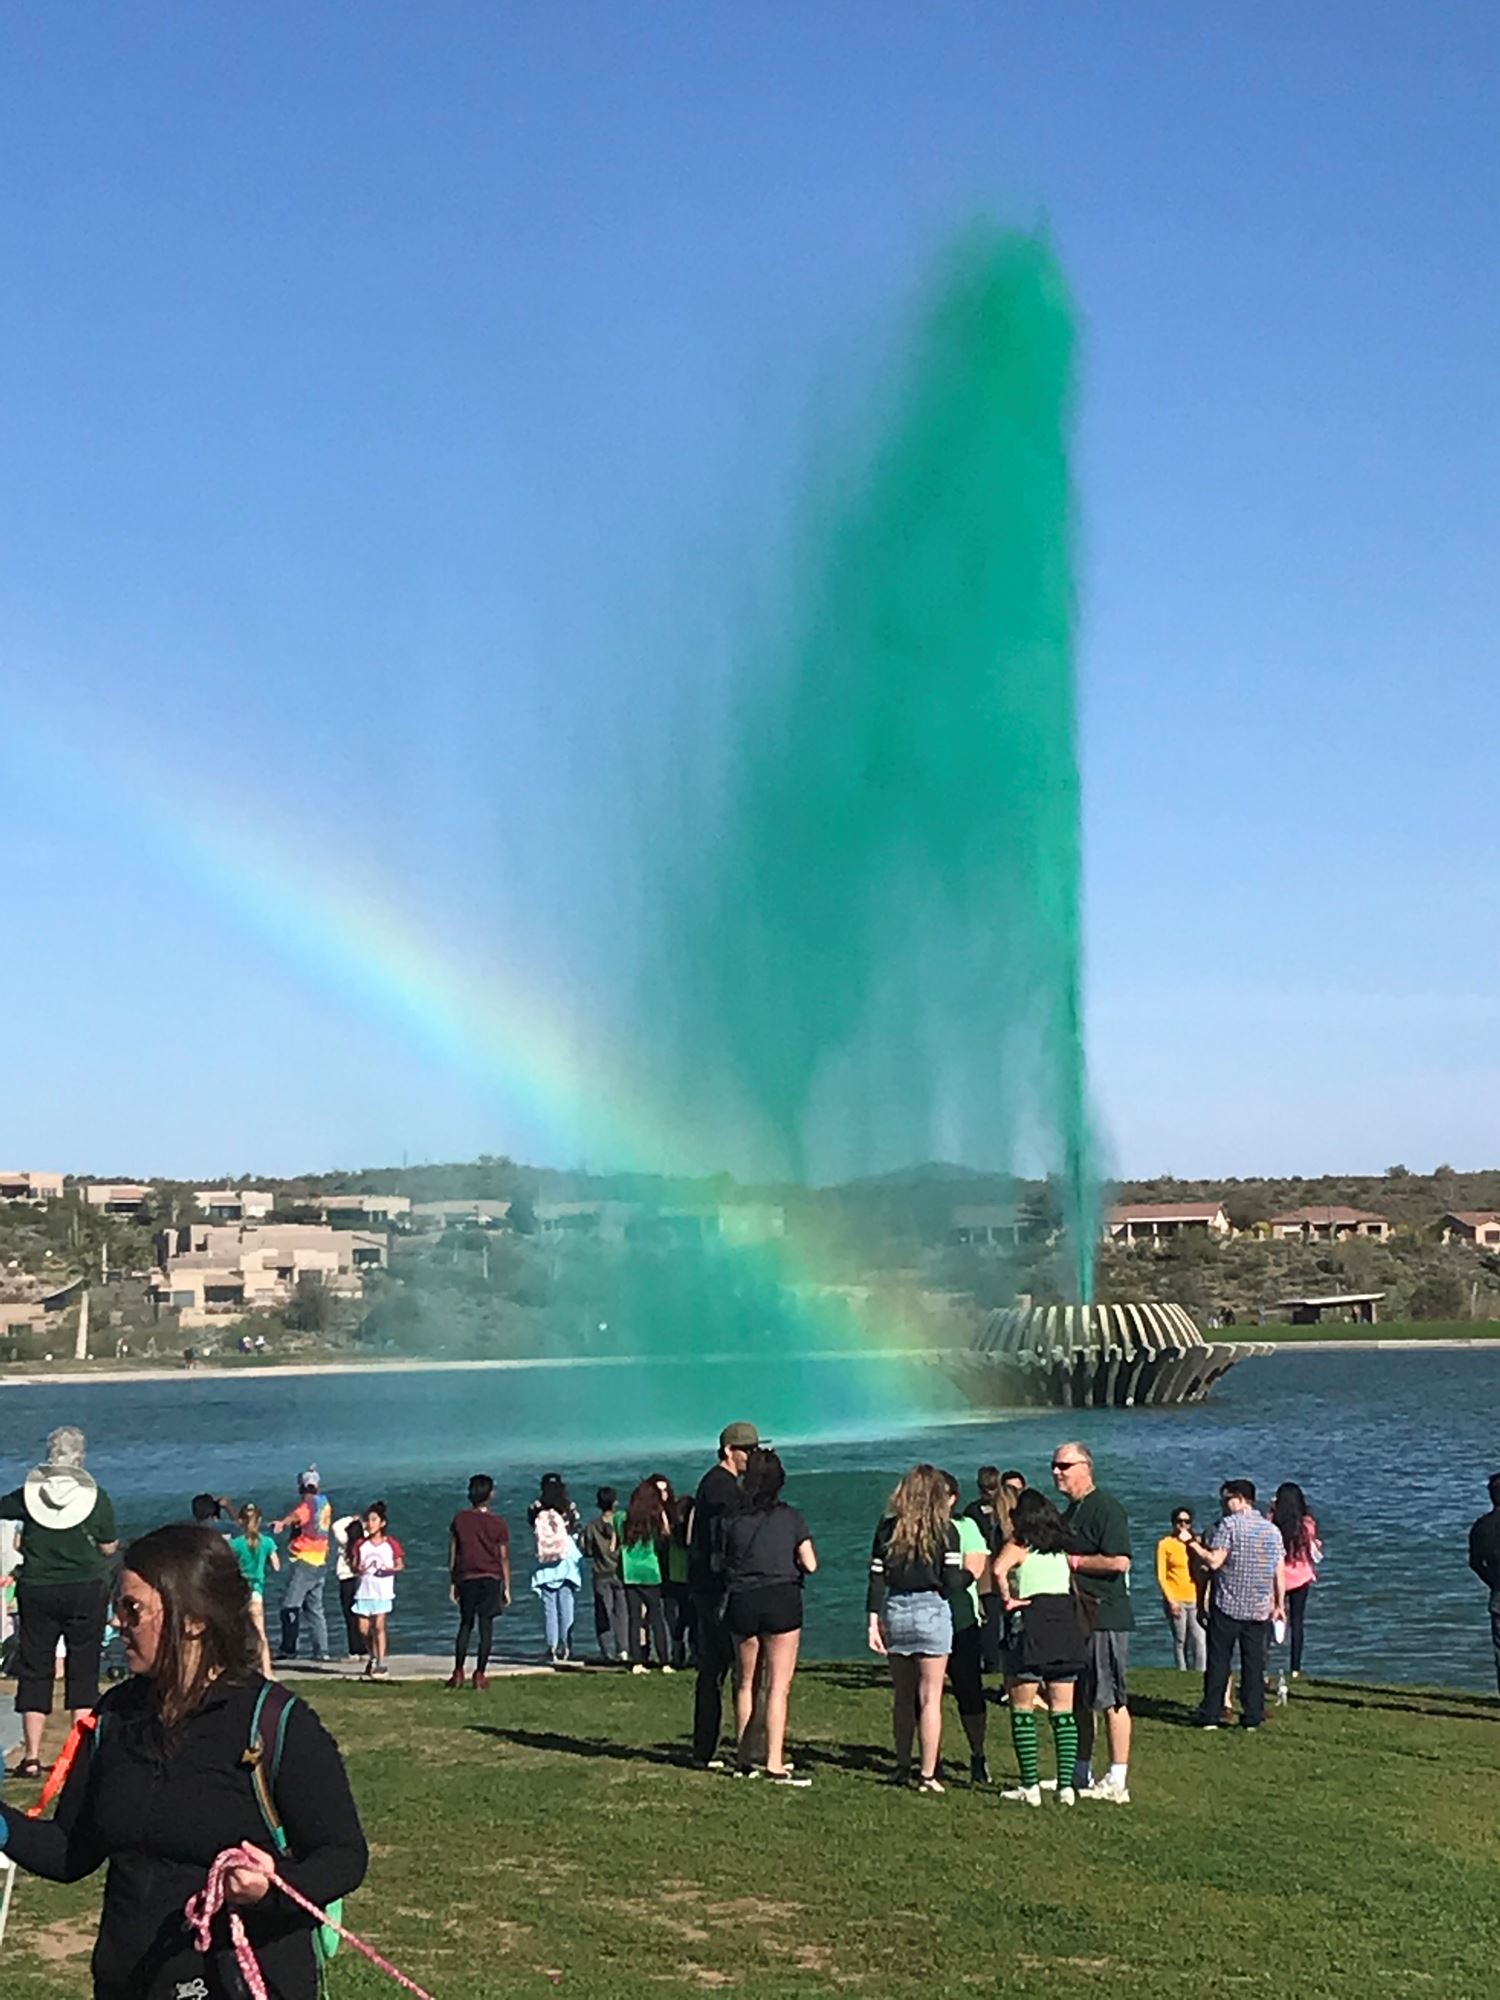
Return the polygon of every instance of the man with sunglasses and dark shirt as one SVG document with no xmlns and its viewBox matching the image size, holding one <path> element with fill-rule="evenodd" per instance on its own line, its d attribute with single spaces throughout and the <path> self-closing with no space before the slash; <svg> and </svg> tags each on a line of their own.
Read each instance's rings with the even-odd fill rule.
<svg viewBox="0 0 1500 2000">
<path fill-rule="evenodd" d="M 1135 1623 L 1127 1582 L 1132 1556 L 1128 1517 L 1122 1502 L 1094 1484 L 1092 1453 L 1076 1440 L 1057 1447 L 1050 1463 L 1054 1484 L 1067 1503 L 1062 1514 L 1075 1548 L 1068 1558 L 1086 1614 L 1092 1614 L 1085 1669 L 1075 1699 L 1078 1733 L 1078 1762 L 1074 1781 L 1078 1799 L 1129 1805 L 1128 1772 L 1132 1728 L 1126 1681 L 1129 1635 Z M 1097 1713 L 1104 1713 L 1110 1760 L 1106 1776 L 1094 1781 L 1090 1772 Z"/>
</svg>

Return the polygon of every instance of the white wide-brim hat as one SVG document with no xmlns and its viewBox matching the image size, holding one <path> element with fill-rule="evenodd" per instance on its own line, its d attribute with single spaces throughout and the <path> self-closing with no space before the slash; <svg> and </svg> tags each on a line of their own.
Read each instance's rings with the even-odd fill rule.
<svg viewBox="0 0 1500 2000">
<path fill-rule="evenodd" d="M 43 1465 L 34 1468 L 27 1474 L 24 1484 L 24 1501 L 29 1519 L 37 1525 L 59 1530 L 80 1526 L 92 1514 L 98 1495 L 97 1481 L 86 1471 L 78 1468 Z"/>
</svg>

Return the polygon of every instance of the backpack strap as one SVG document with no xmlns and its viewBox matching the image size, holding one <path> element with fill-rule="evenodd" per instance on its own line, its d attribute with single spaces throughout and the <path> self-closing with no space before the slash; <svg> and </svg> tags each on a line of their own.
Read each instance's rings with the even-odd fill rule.
<svg viewBox="0 0 1500 2000">
<path fill-rule="evenodd" d="M 252 1713 L 248 1741 L 241 1761 L 250 1768 L 252 1786 L 261 1815 L 277 1854 L 285 1854 L 290 1844 L 275 1801 L 275 1787 L 279 1773 L 289 1715 L 298 1698 L 281 1684 L 268 1681 L 263 1684 Z"/>
</svg>

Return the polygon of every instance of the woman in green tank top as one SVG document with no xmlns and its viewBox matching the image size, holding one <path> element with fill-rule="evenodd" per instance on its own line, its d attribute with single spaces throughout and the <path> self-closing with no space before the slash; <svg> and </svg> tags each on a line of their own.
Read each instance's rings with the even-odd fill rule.
<svg viewBox="0 0 1500 2000">
<path fill-rule="evenodd" d="M 1075 1684 L 1084 1666 L 1086 1633 L 1068 1559 L 1067 1532 L 1056 1508 L 1044 1494 L 1029 1487 L 1015 1504 L 1009 1540 L 994 1561 L 995 1580 L 1010 1626 L 1016 1613 L 1020 1621 L 1008 1650 L 1007 1677 L 1012 1735 L 1021 1777 L 1020 1786 L 1001 1795 L 1040 1807 L 1036 1704 L 1039 1687 L 1046 1688 L 1057 1760 L 1057 1800 L 1070 1807 L 1077 1798 L 1072 1783 L 1077 1756 L 1077 1726 L 1073 1711 Z"/>
</svg>

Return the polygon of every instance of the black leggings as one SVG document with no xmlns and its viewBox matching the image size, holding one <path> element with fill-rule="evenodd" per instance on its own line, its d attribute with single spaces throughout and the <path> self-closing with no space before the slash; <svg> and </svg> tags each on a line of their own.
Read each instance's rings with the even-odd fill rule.
<svg viewBox="0 0 1500 2000">
<path fill-rule="evenodd" d="M 960 1716 L 966 1718 L 986 1714 L 982 1676 L 983 1628 L 977 1624 L 955 1633 L 948 1663 L 947 1676 Z"/>
<path fill-rule="evenodd" d="M 460 1617 L 455 1646 L 455 1666 L 459 1671 L 465 1667 L 471 1634 L 478 1626 L 478 1648 L 475 1672 L 485 1673 L 491 1656 L 494 1620 L 502 1608 L 502 1583 L 498 1577 L 461 1579 L 456 1586 Z"/>
<path fill-rule="evenodd" d="M 629 1656 L 632 1664 L 643 1664 L 647 1655 L 648 1625 L 650 1645 L 659 1664 L 669 1664 L 669 1639 L 663 1603 L 663 1594 L 661 1585 L 644 1585 L 627 1584 L 626 1589 L 629 1631 Z"/>
<path fill-rule="evenodd" d="M 1286 1608 L 1291 1651 L 1290 1656 L 1291 1672 L 1298 1673 L 1301 1669 L 1304 1645 L 1305 1623 L 1307 1601 L 1311 1586 L 1309 1582 L 1286 1592 Z"/>
</svg>

